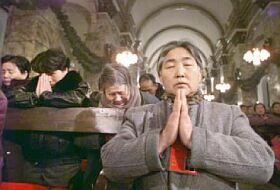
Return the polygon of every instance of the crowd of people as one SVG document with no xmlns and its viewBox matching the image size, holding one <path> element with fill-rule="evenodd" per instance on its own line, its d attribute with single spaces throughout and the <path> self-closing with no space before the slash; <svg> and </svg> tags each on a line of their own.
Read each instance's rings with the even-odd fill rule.
<svg viewBox="0 0 280 190">
<path fill-rule="evenodd" d="M 271 182 L 276 185 L 280 187 L 280 102 L 273 102 L 270 112 L 263 103 L 257 103 L 253 106 L 240 105 L 241 110 L 246 114 L 249 120 L 251 126 L 255 131 L 258 134 L 271 146 L 274 151 L 276 160 L 275 163 L 274 173 L 272 179 L 271 177 Z M 249 109 L 253 108 L 252 111 Z"/>
<path fill-rule="evenodd" d="M 161 83 L 157 82 L 153 74 L 143 74 L 139 79 L 140 89 L 133 82 L 127 68 L 119 64 L 113 63 L 107 63 L 104 67 L 98 81 L 98 90 L 92 91 L 89 85 L 76 71 L 70 70 L 70 61 L 60 49 L 50 49 L 40 53 L 30 62 L 22 56 L 8 55 L 1 58 L 2 72 L 2 87 L 0 117 L 1 130 L 3 128 L 6 106 L 26 109 L 40 106 L 61 108 L 76 107 L 97 107 L 121 109 L 125 110 L 123 123 L 117 135 L 95 134 L 80 134 L 57 132 L 32 131 L 15 133 L 5 132 L 2 139 L 5 147 L 16 146 L 15 155 L 20 154 L 22 158 L 16 161 L 20 163 L 11 163 L 21 167 L 21 172 L 14 172 L 6 161 L 0 157 L 0 167 L 4 164 L 2 180 L 11 182 L 41 185 L 50 189 L 55 188 L 75 190 L 92 190 L 101 174 L 107 179 L 107 189 L 152 189 L 156 190 L 173 189 L 235 189 L 238 182 L 265 183 L 272 179 L 273 183 L 278 183 L 277 176 L 277 166 L 274 170 L 275 158 L 274 153 L 279 145 L 277 140 L 280 123 L 275 118 L 280 116 L 280 102 L 275 102 L 272 107 L 274 116 L 266 114 L 264 104 L 258 104 L 254 106 L 254 113 L 249 112 L 248 106 L 236 106 L 204 101 L 199 87 L 204 77 L 204 68 L 198 50 L 187 42 L 176 42 L 165 44 L 158 58 L 158 75 Z M 87 160 L 87 167 L 83 172 L 80 167 L 82 158 Z M 39 75 L 29 79 L 31 69 Z M 262 130 L 263 126 L 269 126 L 269 131 Z M 270 127 L 270 122 L 275 126 Z"/>
</svg>

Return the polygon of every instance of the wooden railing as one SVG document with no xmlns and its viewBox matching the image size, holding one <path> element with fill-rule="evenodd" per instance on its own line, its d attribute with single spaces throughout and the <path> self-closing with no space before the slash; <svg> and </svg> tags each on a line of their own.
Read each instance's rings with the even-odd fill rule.
<svg viewBox="0 0 280 190">
<path fill-rule="evenodd" d="M 34 108 L 24 109 L 9 108 L 7 114 L 5 128 L 5 130 L 28 130 L 45 131 L 78 132 L 101 133 L 108 133 L 112 134 L 117 133 L 123 119 L 123 110 L 116 109 L 110 108 L 66 108 L 62 109 L 58 108 L 38 107 Z"/>
</svg>

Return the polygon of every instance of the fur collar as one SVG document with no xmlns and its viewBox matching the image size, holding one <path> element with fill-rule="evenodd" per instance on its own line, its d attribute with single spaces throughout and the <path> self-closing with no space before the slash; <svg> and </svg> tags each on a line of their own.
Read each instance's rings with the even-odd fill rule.
<svg viewBox="0 0 280 190">
<path fill-rule="evenodd" d="M 79 87 L 79 83 L 83 81 L 80 75 L 80 74 L 75 71 L 69 71 L 63 79 L 57 82 L 53 88 L 52 88 L 54 92 L 63 92 L 71 90 L 73 90 Z M 34 92 L 36 89 L 39 77 L 40 76 L 35 76 L 26 87 L 27 91 Z"/>
</svg>

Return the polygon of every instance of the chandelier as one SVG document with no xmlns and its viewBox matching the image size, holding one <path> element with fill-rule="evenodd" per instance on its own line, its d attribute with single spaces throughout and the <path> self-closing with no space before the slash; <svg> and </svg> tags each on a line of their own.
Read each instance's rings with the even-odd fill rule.
<svg viewBox="0 0 280 190">
<path fill-rule="evenodd" d="M 133 64 L 137 63 L 138 59 L 138 58 L 137 54 L 135 54 L 128 50 L 124 50 L 126 51 L 123 51 L 117 54 L 116 57 L 116 62 L 121 64 L 125 66 L 125 67 L 129 67 L 132 63 Z"/>
<path fill-rule="evenodd" d="M 215 96 L 213 95 L 214 89 L 214 77 L 211 77 L 210 80 L 210 93 L 207 93 L 209 85 L 209 82 L 206 88 L 206 92 L 203 96 L 204 99 L 208 101 L 211 101 L 215 99 Z"/>
<path fill-rule="evenodd" d="M 226 91 L 230 89 L 230 87 L 231 87 L 229 83 L 225 83 L 224 80 L 223 67 L 221 64 L 220 71 L 220 83 L 216 84 L 216 89 L 220 91 L 221 93 L 225 93 Z"/>
<path fill-rule="evenodd" d="M 265 61 L 266 60 L 270 57 L 270 53 L 265 49 L 263 47 L 260 51 L 258 48 L 253 48 L 251 52 L 251 50 L 249 50 L 244 54 L 243 58 L 246 62 L 250 63 L 253 62 L 253 65 L 258 66 L 261 64 L 261 61 Z"/>
<path fill-rule="evenodd" d="M 216 89 L 220 91 L 221 93 L 225 93 L 226 91 L 230 89 L 230 87 L 231 87 L 229 83 L 225 83 L 224 80 L 224 78 L 225 77 L 221 76 L 221 83 L 220 83 L 216 85 Z"/>
<path fill-rule="evenodd" d="M 215 98 L 216 97 L 212 94 L 206 94 L 203 96 L 205 100 L 210 101 L 214 100 Z"/>
</svg>

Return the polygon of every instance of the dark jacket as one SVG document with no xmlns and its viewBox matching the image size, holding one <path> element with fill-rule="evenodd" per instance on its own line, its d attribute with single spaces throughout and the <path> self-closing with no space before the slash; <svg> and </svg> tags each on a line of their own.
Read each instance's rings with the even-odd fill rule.
<svg viewBox="0 0 280 190">
<path fill-rule="evenodd" d="M 2 134 L 4 126 L 5 116 L 6 116 L 7 104 L 7 100 L 5 96 L 2 92 L 1 90 L 0 93 L 0 143 L 1 141 L 0 146 L 0 183 L 2 179 L 2 175 L 3 159 L 3 155 L 2 138 Z"/>
<path fill-rule="evenodd" d="M 157 83 L 158 87 L 156 91 L 156 92 L 155 96 L 160 100 L 161 100 L 164 93 L 165 92 L 163 86 L 159 83 Z"/>
<path fill-rule="evenodd" d="M 64 108 L 69 107 L 85 107 L 89 106 L 89 98 L 91 90 L 87 82 L 83 81 L 80 75 L 75 71 L 70 71 L 62 80 L 58 81 L 52 89 L 52 92 L 46 91 L 42 93 L 39 97 L 35 93 L 39 77 L 39 76 L 32 79 L 27 85 L 20 89 L 15 92 L 15 97 L 16 107 L 26 108 L 31 107 L 39 106 L 54 107 Z"/>
<path fill-rule="evenodd" d="M 12 79 L 11 84 L 12 85 L 8 86 L 3 85 L 2 87 L 2 90 L 6 97 L 7 97 L 8 103 L 8 107 L 16 107 L 15 98 L 15 92 L 24 86 L 28 84 L 30 80 L 26 79 L 27 80 L 13 80 Z"/>
<path fill-rule="evenodd" d="M 8 179 L 12 181 L 29 183 L 33 183 L 50 186 L 59 187 L 68 187 L 69 183 L 73 184 L 72 180 L 79 170 L 80 166 L 81 152 L 81 148 L 74 144 L 74 140 L 78 134 L 74 133 L 64 132 L 29 131 L 19 131 L 14 138 L 14 134 L 6 133 L 6 140 L 12 140 L 12 142 L 21 145 L 23 157 L 23 160 L 20 160 L 21 164 L 26 169 L 17 172 L 21 175 L 10 178 L 11 171 L 8 167 L 7 173 Z M 13 97 L 15 102 L 15 107 L 25 108 L 29 108 L 37 106 L 55 107 L 59 108 L 76 107 L 85 107 L 89 105 L 89 97 L 91 90 L 88 84 L 84 81 L 78 73 L 74 71 L 70 71 L 62 80 L 58 81 L 52 89 L 52 92 L 44 92 L 38 97 L 35 93 L 39 77 L 35 77 L 26 85 L 14 91 Z M 49 128 L 54 127 L 50 125 Z"/>
<path fill-rule="evenodd" d="M 89 106 L 89 97 L 91 90 L 88 84 L 82 80 L 81 76 L 75 71 L 70 71 L 63 79 L 56 83 L 51 92 L 44 92 L 38 97 L 35 93 L 36 88 L 38 80 L 38 77 L 33 78 L 28 85 L 23 88 L 15 95 L 16 101 L 16 105 L 20 107 L 31 107 L 38 106 L 57 107 L 61 108 L 72 107 L 84 107 Z M 26 158 L 31 161 L 39 159 L 52 159 L 60 157 L 64 157 L 66 155 L 71 155 L 76 153 L 77 149 L 73 142 L 74 134 L 70 133 L 66 133 L 58 132 L 54 133 L 42 132 L 29 132 L 23 136 L 22 140 L 23 140 L 22 144 L 25 151 L 24 152 Z"/>
<path fill-rule="evenodd" d="M 271 141 L 274 136 L 279 135 L 280 135 L 280 118 L 270 114 L 266 114 L 262 116 L 261 116 L 257 114 L 253 114 L 253 115 L 248 116 L 248 118 L 253 129 L 265 140 L 266 140 L 269 145 L 271 145 Z"/>
</svg>

